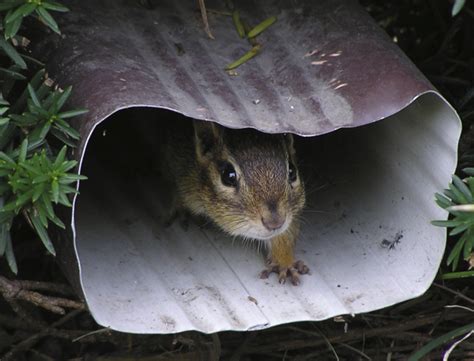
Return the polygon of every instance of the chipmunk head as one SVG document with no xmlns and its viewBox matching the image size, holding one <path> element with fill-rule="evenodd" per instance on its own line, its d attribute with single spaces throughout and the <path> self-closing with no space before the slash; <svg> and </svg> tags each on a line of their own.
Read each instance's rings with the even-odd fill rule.
<svg viewBox="0 0 474 361">
<path fill-rule="evenodd" d="M 271 135 L 248 129 L 240 130 L 228 129 L 210 122 L 196 121 L 194 126 L 195 134 L 195 147 L 198 166 L 198 177 L 202 191 L 200 197 L 205 208 L 205 214 L 227 233 L 248 238 L 266 240 L 284 232 L 303 208 L 305 200 L 304 187 L 296 166 L 292 135 L 288 134 Z"/>
</svg>

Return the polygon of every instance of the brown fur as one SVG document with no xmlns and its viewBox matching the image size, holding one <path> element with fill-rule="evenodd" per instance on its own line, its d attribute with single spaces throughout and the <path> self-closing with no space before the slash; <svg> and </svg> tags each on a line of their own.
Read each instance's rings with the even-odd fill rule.
<svg viewBox="0 0 474 361">
<path fill-rule="evenodd" d="M 304 187 L 299 174 L 296 182 L 289 182 L 288 165 L 290 161 L 296 166 L 292 135 L 270 135 L 248 129 L 242 130 L 234 130 L 225 128 L 210 122 L 195 121 L 193 127 L 182 129 L 170 136 L 164 148 L 165 172 L 176 186 L 178 206 L 184 208 L 194 214 L 204 216 L 210 219 L 226 233 L 244 238 L 265 239 L 271 250 L 270 254 L 272 267 L 277 267 L 280 274 L 292 268 L 294 263 L 293 250 L 295 241 L 298 235 L 298 223 L 297 218 L 305 203 Z M 224 186 L 221 180 L 222 162 L 230 162 L 234 167 L 238 176 L 238 187 Z M 270 231 L 263 224 L 263 219 L 285 219 L 285 229 Z"/>
</svg>

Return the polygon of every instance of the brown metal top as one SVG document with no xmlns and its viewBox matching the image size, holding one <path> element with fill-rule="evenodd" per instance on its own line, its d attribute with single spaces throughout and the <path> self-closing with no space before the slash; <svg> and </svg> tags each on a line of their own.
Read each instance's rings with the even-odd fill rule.
<svg viewBox="0 0 474 361">
<path fill-rule="evenodd" d="M 306 136 L 320 135 L 342 127 L 355 127 L 387 117 L 409 104 L 416 95 L 431 89 L 431 85 L 355 1 L 237 1 L 242 16 L 253 26 L 271 15 L 277 16 L 279 20 L 257 38 L 264 48 L 260 55 L 236 69 L 237 76 L 230 76 L 223 68 L 250 49 L 248 42 L 239 38 L 230 16 L 209 12 L 209 22 L 216 39 L 211 41 L 205 34 L 195 1 L 153 1 L 154 9 L 141 8 L 138 1 L 84 1 L 70 3 L 71 12 L 62 17 L 63 39 L 51 37 L 40 44 L 40 51 L 49 55 L 48 66 L 51 76 L 62 84 L 74 86 L 73 103 L 91 111 L 79 121 L 84 143 L 94 125 L 119 109 L 135 106 L 146 106 L 170 109 L 193 118 L 211 120 L 233 128 L 252 127 L 268 133 L 290 132 Z M 207 0 L 208 9 L 226 11 L 223 1 Z"/>
</svg>

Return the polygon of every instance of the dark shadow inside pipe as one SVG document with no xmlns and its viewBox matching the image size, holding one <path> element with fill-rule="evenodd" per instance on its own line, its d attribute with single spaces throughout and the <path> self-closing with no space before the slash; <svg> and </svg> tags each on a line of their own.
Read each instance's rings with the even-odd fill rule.
<svg viewBox="0 0 474 361">
<path fill-rule="evenodd" d="M 137 107 L 119 111 L 97 126 L 88 144 L 82 169 L 82 173 L 88 176 L 89 180 L 80 184 L 82 193 L 104 181 L 100 176 L 96 176 L 99 168 L 101 173 L 112 174 L 116 177 L 124 178 L 141 176 L 146 177 L 159 177 L 159 153 L 158 144 L 164 128 L 172 124 L 173 128 L 179 131 L 180 127 L 189 127 L 192 119 L 172 111 L 158 109 Z M 356 146 L 357 138 L 360 129 L 345 129 L 327 135 L 307 138 L 294 135 L 298 163 L 308 194 L 323 192 L 335 180 L 329 169 L 341 163 L 338 159 L 352 153 L 351 146 Z M 308 208 L 313 206 L 310 196 Z"/>
</svg>

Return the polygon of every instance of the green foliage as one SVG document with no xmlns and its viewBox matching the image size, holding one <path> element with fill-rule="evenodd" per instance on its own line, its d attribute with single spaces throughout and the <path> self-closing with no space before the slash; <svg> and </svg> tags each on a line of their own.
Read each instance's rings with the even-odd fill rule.
<svg viewBox="0 0 474 361">
<path fill-rule="evenodd" d="M 462 256 L 463 260 L 469 260 L 472 255 L 474 244 L 474 168 L 467 168 L 463 171 L 470 176 L 463 180 L 453 174 L 452 182 L 447 189 L 444 190 L 442 194 L 437 193 L 435 196 L 437 204 L 442 208 L 447 210 L 452 217 L 448 220 L 441 220 L 433 221 L 432 224 L 438 226 L 451 228 L 449 235 L 458 237 L 458 238 L 447 258 L 447 265 L 452 267 L 453 271 L 457 269 Z"/>
<path fill-rule="evenodd" d="M 225 68 L 226 71 L 231 71 L 245 63 L 259 54 L 263 46 L 257 41 L 256 37 L 277 21 L 277 16 L 271 16 L 252 28 L 241 18 L 239 10 L 237 10 L 232 1 L 228 1 L 227 6 L 232 12 L 226 14 L 232 17 L 232 20 L 239 36 L 242 39 L 246 38 L 251 47 L 245 54 L 235 61 L 229 64 Z"/>
<path fill-rule="evenodd" d="M 435 349 L 440 347 L 453 340 L 457 337 L 467 334 L 473 330 L 474 330 L 474 322 L 469 324 L 465 325 L 446 333 L 443 335 L 434 339 L 428 343 L 420 349 L 411 355 L 408 359 L 408 361 L 416 361 L 421 360 L 431 352 Z"/>
<path fill-rule="evenodd" d="M 33 0 L 7 0 L 0 3 L 0 19 L 2 36 L 0 38 L 0 64 L 7 66 L 0 67 L 0 250 L 0 257 L 5 257 L 12 271 L 17 273 L 17 266 L 13 250 L 10 228 L 15 217 L 22 215 L 36 232 L 49 253 L 56 254 L 48 233 L 50 222 L 61 228 L 65 228 L 64 223 L 55 215 L 54 204 L 72 207 L 68 195 L 76 193 L 75 182 L 86 178 L 73 172 L 78 162 L 66 159 L 68 147 L 74 147 L 79 137 L 78 132 L 67 122 L 70 118 L 86 113 L 85 109 L 71 110 L 63 110 L 72 90 L 70 86 L 63 91 L 57 87 L 53 88 L 53 82 L 46 77 L 44 69 L 39 70 L 31 77 L 27 63 L 41 64 L 34 59 L 21 53 L 18 48 L 21 38 L 18 34 L 25 16 L 34 16 L 56 33 L 60 32 L 57 24 L 49 11 L 69 11 L 66 7 L 53 1 Z"/>
<path fill-rule="evenodd" d="M 0 11 L 7 11 L 3 19 L 3 29 L 5 38 L 8 39 L 12 38 L 16 35 L 20 28 L 24 17 L 34 15 L 56 33 L 60 34 L 59 27 L 51 14 L 48 10 L 63 12 L 68 11 L 68 8 L 54 1 L 34 0 L 5 0 L 0 6 Z"/>
<path fill-rule="evenodd" d="M 465 0 L 455 0 L 452 8 L 452 12 L 451 13 L 453 17 L 455 16 L 461 11 L 465 4 Z"/>
</svg>

